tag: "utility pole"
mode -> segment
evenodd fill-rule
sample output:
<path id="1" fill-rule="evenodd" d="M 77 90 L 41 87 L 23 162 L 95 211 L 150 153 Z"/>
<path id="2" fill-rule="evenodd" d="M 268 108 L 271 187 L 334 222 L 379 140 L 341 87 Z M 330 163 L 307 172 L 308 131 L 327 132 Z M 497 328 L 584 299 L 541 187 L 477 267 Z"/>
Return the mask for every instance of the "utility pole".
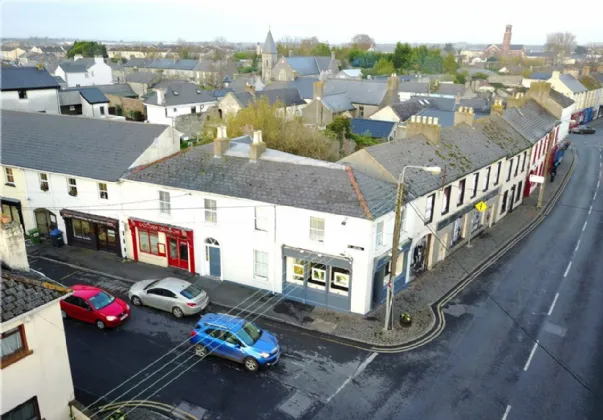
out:
<path id="1" fill-rule="evenodd" d="M 398 252 L 401 229 L 401 215 L 404 192 L 404 180 L 403 177 L 398 183 L 396 200 L 395 219 L 392 248 L 391 266 L 390 279 L 388 285 L 386 305 L 385 323 L 384 330 L 393 329 L 393 313 L 394 281 L 396 274 L 396 268 L 399 251 Z"/>
<path id="2" fill-rule="evenodd" d="M 546 185 L 549 168 L 550 165 L 551 155 L 554 139 L 555 141 L 556 125 L 549 134 L 549 140 L 547 150 L 545 157 L 544 173 L 543 174 L 544 179 L 540 187 L 538 199 L 537 204 L 537 209 L 543 208 L 542 207 L 544 197 L 545 185 Z"/>

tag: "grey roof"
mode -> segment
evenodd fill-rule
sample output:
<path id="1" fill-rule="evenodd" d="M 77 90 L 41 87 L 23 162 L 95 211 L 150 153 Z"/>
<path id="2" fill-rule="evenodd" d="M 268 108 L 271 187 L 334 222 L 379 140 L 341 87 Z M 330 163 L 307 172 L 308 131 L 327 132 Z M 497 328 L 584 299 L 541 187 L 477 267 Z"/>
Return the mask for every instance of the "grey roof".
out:
<path id="1" fill-rule="evenodd" d="M 528 78 L 530 79 L 543 80 L 545 81 L 550 79 L 552 76 L 552 72 L 533 72 Z"/>
<path id="2" fill-rule="evenodd" d="M 312 99 L 313 97 L 314 82 L 318 81 L 318 77 L 299 77 L 292 81 L 286 86 L 298 89 L 300 96 L 304 99 Z"/>
<path id="3" fill-rule="evenodd" d="M 412 116 L 418 114 L 422 110 L 431 106 L 431 101 L 433 98 L 414 98 L 407 101 L 402 102 L 394 103 L 390 106 L 394 113 L 399 117 L 401 122 L 408 120 Z"/>
<path id="4" fill-rule="evenodd" d="M 191 59 L 174 59 L 164 58 L 152 59 L 134 58 L 123 64 L 123 67 L 130 67 L 158 69 L 171 70 L 175 70 L 192 71 L 196 69 L 199 63 L 199 61 Z"/>
<path id="5" fill-rule="evenodd" d="M 53 76 L 56 81 L 60 84 L 64 84 L 67 82 L 60 76 Z"/>
<path id="6" fill-rule="evenodd" d="M 396 185 L 392 183 L 373 177 L 362 172 L 361 170 L 354 168 L 353 171 L 357 183 L 363 195 L 374 220 L 394 210 L 394 206 L 396 194 Z"/>
<path id="7" fill-rule="evenodd" d="M 60 106 L 68 106 L 81 105 L 81 98 L 80 94 L 78 90 L 63 90 L 59 92 L 59 96 Z"/>
<path id="8" fill-rule="evenodd" d="M 591 73 L 590 75 L 600 82 L 603 83 L 603 73 L 596 72 L 598 73 Z"/>
<path id="9" fill-rule="evenodd" d="M 294 88 L 283 88 L 281 89 L 277 89 L 265 90 L 256 92 L 256 98 L 267 98 L 270 104 L 272 105 L 278 101 L 286 107 L 297 105 L 301 105 L 307 103 L 301 98 L 298 90 Z"/>
<path id="10" fill-rule="evenodd" d="M 11 90 L 26 89 L 60 88 L 60 86 L 56 79 L 45 69 L 38 70 L 36 67 L 4 67 L 0 74 L 0 90 L 5 91 Z"/>
<path id="11" fill-rule="evenodd" d="M 183 152 L 176 156 L 151 165 L 126 176 L 130 180 L 199 191 L 281 205 L 295 207 L 360 218 L 367 217 L 350 181 L 349 173 L 340 166 L 336 168 L 264 159 L 254 163 L 247 158 L 230 156 L 223 158 L 215 158 L 212 152 L 202 147 L 196 147 Z"/>
<path id="12" fill-rule="evenodd" d="M 238 77 L 231 82 L 229 86 L 234 92 L 243 92 L 248 83 L 255 86 L 256 84 L 261 82 L 260 77 L 256 75 L 251 75 L 244 77 Z"/>
<path id="13" fill-rule="evenodd" d="M 246 92 L 234 92 L 233 94 L 241 105 L 241 106 L 246 107 L 250 104 L 249 103 L 252 99 L 252 95 L 248 92 L 244 91 Z"/>
<path id="14" fill-rule="evenodd" d="M 189 82 L 182 82 L 178 81 L 167 85 L 164 100 L 161 106 L 170 106 L 210 102 L 214 102 L 215 100 L 210 91 L 203 90 L 196 84 Z M 154 90 L 143 102 L 146 104 L 157 105 L 157 94 Z"/>
<path id="15" fill-rule="evenodd" d="M 576 102 L 572 99 L 555 90 L 556 89 L 551 89 L 549 94 L 551 98 L 552 99 L 558 104 L 564 108 L 566 108 L 570 106 Z"/>
<path id="16" fill-rule="evenodd" d="M 80 88 L 79 91 L 81 95 L 87 102 L 91 104 L 104 103 L 109 103 L 109 99 L 96 87 L 87 87 L 83 88 Z"/>
<path id="17" fill-rule="evenodd" d="M 561 81 L 569 89 L 574 93 L 579 93 L 586 92 L 589 90 L 570 74 L 562 74 L 559 78 Z"/>
<path id="18" fill-rule="evenodd" d="M 327 79 L 325 83 L 324 96 L 333 95 L 339 93 L 346 93 L 350 101 L 356 104 L 377 105 L 381 105 L 387 93 L 387 84 L 382 82 L 366 80 L 344 79 Z"/>
<path id="19" fill-rule="evenodd" d="M 443 127 L 452 127 L 454 124 L 454 116 L 455 112 L 453 111 L 439 110 L 441 109 L 426 108 L 419 112 L 417 115 L 429 117 L 437 117 L 439 120 L 439 124 Z M 486 113 L 481 113 L 475 112 L 475 119 L 479 119 L 490 115 Z"/>
<path id="20" fill-rule="evenodd" d="M 464 95 L 467 89 L 464 84 L 445 83 L 441 83 L 438 89 L 437 94 L 450 95 Z"/>
<path id="21" fill-rule="evenodd" d="M 60 46 L 39 46 L 38 48 L 44 53 L 54 53 L 58 52 L 60 53 L 65 52 L 63 48 Z"/>
<path id="22" fill-rule="evenodd" d="M 423 93 L 429 93 L 429 83 L 425 82 L 401 82 L 399 85 L 399 92 Z"/>
<path id="23" fill-rule="evenodd" d="M 267 36 L 262 49 L 262 53 L 273 54 L 277 54 L 277 49 L 271 31 L 269 30 L 267 34 Z"/>
<path id="24" fill-rule="evenodd" d="M 139 71 L 128 74 L 125 78 L 126 82 L 133 83 L 150 84 L 155 80 L 161 78 L 157 73 L 149 72 Z"/>
<path id="25" fill-rule="evenodd" d="M 300 56 L 298 57 L 285 57 L 285 60 L 289 66 L 301 76 L 314 75 L 320 74 L 320 69 L 316 60 L 315 57 L 308 57 Z"/>
<path id="26" fill-rule="evenodd" d="M 105 94 L 109 94 L 117 96 L 133 98 L 137 98 L 139 96 L 133 90 L 126 82 L 122 84 L 95 85 L 94 87 L 98 89 Z"/>
<path id="27" fill-rule="evenodd" d="M 31 113 L 3 110 L 1 114 L 2 138 L 2 150 L 1 163 L 6 165 L 110 181 L 117 181 L 138 158 L 168 127 L 163 125 L 105 120 L 37 113 Z"/>
<path id="28" fill-rule="evenodd" d="M 471 99 L 461 99 L 458 105 L 455 106 L 455 111 L 458 106 L 470 107 L 474 109 L 474 112 L 483 113 L 489 113 L 491 108 L 490 100 L 483 98 L 473 98 Z"/>
<path id="29" fill-rule="evenodd" d="M 65 73 L 81 73 L 86 72 L 87 69 L 95 64 L 95 58 L 81 58 L 75 61 L 71 60 L 65 60 L 60 62 L 59 65 Z"/>
<path id="30" fill-rule="evenodd" d="M 4 269 L 2 271 L 2 280 L 0 283 L 1 321 L 5 322 L 24 314 L 53 301 L 61 298 L 70 292 L 68 289 L 62 290 L 50 287 L 40 278 L 33 273 L 26 272 L 20 273 L 10 272 Z"/>
<path id="31" fill-rule="evenodd" d="M 349 97 L 346 93 L 338 93 L 340 94 L 326 95 L 320 99 L 321 101 L 328 110 L 332 112 L 337 113 L 355 109 Z"/>
<path id="32" fill-rule="evenodd" d="M 520 108 L 508 108 L 504 111 L 503 118 L 516 130 L 530 142 L 535 143 L 543 138 L 546 134 L 552 130 L 557 119 L 550 114 L 533 100 L 527 100 L 524 106 Z"/>
<path id="33" fill-rule="evenodd" d="M 368 135 L 374 138 L 388 138 L 396 126 L 396 122 L 356 118 L 352 118 L 350 122 L 351 127 L 351 131 L 353 134 L 364 135 L 368 133 Z"/>

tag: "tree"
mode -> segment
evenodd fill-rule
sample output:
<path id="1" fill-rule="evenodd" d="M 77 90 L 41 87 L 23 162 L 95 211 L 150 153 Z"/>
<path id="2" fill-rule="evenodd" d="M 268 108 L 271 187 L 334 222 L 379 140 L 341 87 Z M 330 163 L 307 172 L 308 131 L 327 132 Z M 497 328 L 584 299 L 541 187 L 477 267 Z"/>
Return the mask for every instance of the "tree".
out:
<path id="1" fill-rule="evenodd" d="M 351 124 L 349 119 L 341 116 L 333 117 L 333 121 L 327 125 L 326 130 L 327 133 L 332 135 L 335 139 L 339 140 L 343 140 L 351 134 Z"/>
<path id="2" fill-rule="evenodd" d="M 105 45 L 101 43 L 92 41 L 75 41 L 73 45 L 67 52 L 67 57 L 72 59 L 75 55 L 80 54 L 84 57 L 93 57 L 98 56 L 107 57 L 107 51 Z"/>
<path id="3" fill-rule="evenodd" d="M 547 34 L 546 51 L 552 54 L 554 64 L 556 64 L 566 56 L 569 56 L 576 46 L 576 39 L 575 35 L 569 32 L 558 32 L 554 33 Z"/>
<path id="4" fill-rule="evenodd" d="M 330 56 L 331 54 L 331 50 L 328 44 L 320 42 L 314 46 L 311 51 L 311 55 L 314 56 Z"/>
<path id="5" fill-rule="evenodd" d="M 352 38 L 351 43 L 354 47 L 361 49 L 366 51 L 374 45 L 374 41 L 369 35 L 365 34 L 357 34 Z"/>
<path id="6" fill-rule="evenodd" d="M 398 42 L 394 51 L 392 59 L 393 64 L 396 69 L 407 69 L 409 65 L 412 49 L 408 43 L 401 44 L 403 43 Z"/>
<path id="7" fill-rule="evenodd" d="M 396 72 L 393 63 L 385 58 L 382 58 L 374 65 L 373 70 L 376 75 L 390 75 Z"/>
<path id="8" fill-rule="evenodd" d="M 444 47 L 444 52 L 446 52 L 448 54 L 453 54 L 455 53 L 455 49 L 452 43 L 446 43 Z"/>
<path id="9" fill-rule="evenodd" d="M 588 53 L 588 49 L 586 47 L 577 45 L 574 51 L 577 54 L 586 54 Z"/>
<path id="10" fill-rule="evenodd" d="M 456 74 L 455 78 L 454 83 L 463 84 L 465 84 L 467 80 L 468 74 L 468 73 L 469 72 L 466 71 Z"/>
<path id="11" fill-rule="evenodd" d="M 180 46 L 182 47 L 178 48 L 177 52 L 180 59 L 187 59 L 191 58 L 191 56 L 189 48 L 185 46 Z"/>
<path id="12" fill-rule="evenodd" d="M 486 80 L 488 79 L 488 75 L 482 72 L 476 72 L 478 73 L 474 73 L 471 77 L 473 79 L 477 79 Z"/>
<path id="13" fill-rule="evenodd" d="M 455 56 L 453 54 L 449 54 L 444 58 L 443 63 L 443 71 L 448 74 L 455 74 L 457 69 L 457 64 Z"/>

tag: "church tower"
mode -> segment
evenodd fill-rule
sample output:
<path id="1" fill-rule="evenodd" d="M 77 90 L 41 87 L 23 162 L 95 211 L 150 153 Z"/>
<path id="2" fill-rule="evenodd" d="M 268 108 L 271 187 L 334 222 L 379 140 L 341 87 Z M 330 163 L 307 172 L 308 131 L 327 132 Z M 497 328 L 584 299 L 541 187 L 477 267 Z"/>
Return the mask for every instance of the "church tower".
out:
<path id="1" fill-rule="evenodd" d="M 511 42 L 512 30 L 512 25 L 506 25 L 506 28 L 503 40 L 502 49 L 502 53 L 504 56 L 508 56 L 509 54 Z"/>
<path id="2" fill-rule="evenodd" d="M 270 30 L 269 30 L 264 44 L 262 50 L 262 82 L 266 84 L 272 79 L 272 68 L 276 65 L 277 61 L 277 48 Z"/>

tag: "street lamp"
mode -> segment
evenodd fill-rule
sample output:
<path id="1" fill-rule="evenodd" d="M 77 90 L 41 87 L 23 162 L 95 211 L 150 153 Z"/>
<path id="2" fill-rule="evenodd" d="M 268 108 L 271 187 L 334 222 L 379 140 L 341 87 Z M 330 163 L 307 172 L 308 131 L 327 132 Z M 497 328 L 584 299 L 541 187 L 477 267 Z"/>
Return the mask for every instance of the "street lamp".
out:
<path id="1" fill-rule="evenodd" d="M 398 180 L 395 214 L 395 221 L 392 248 L 391 269 L 387 295 L 385 321 L 385 330 L 393 329 L 393 308 L 394 286 L 394 281 L 396 274 L 396 268 L 398 256 L 398 250 L 400 238 L 401 224 L 401 213 L 404 194 L 404 181 L 406 169 L 416 169 L 436 175 L 441 174 L 441 168 L 437 166 L 422 166 L 408 165 L 403 168 Z"/>

